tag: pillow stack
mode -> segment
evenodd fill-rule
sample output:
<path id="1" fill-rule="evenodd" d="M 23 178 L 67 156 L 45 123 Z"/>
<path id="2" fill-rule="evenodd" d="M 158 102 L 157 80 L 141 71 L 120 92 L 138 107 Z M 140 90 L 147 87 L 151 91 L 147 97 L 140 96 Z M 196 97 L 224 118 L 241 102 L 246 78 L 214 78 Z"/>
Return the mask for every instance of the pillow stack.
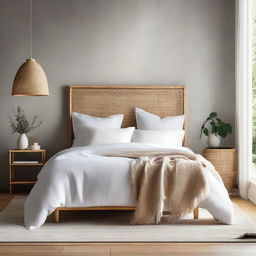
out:
<path id="1" fill-rule="evenodd" d="M 184 138 L 185 132 L 183 129 L 184 121 L 184 115 L 173 116 L 162 118 L 156 115 L 147 112 L 137 107 L 135 111 L 136 115 L 136 119 L 137 125 L 138 130 L 135 130 L 132 138 L 132 142 L 148 143 L 161 145 L 171 147 L 181 147 Z"/>
<path id="2" fill-rule="evenodd" d="M 96 144 L 117 143 L 127 143 L 131 142 L 131 138 L 134 131 L 134 127 L 126 128 L 121 129 L 124 114 L 112 115 L 105 118 L 101 118 L 79 113 L 73 112 L 72 115 L 72 119 L 74 134 L 75 139 L 74 140 L 73 147 L 76 147 Z"/>

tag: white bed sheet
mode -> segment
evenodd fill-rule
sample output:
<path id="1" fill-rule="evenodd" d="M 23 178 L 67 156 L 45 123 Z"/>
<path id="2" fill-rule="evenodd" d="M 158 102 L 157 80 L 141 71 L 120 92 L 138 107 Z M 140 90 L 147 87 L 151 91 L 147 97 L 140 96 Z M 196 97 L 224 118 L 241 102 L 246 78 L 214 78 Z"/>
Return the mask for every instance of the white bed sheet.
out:
<path id="1" fill-rule="evenodd" d="M 117 157 L 105 157 L 100 155 L 106 153 L 124 151 L 151 150 L 158 151 L 167 150 L 168 148 L 154 145 L 137 143 L 121 143 L 119 144 L 109 144 L 72 148 L 62 151 L 53 156 L 44 166 L 38 176 L 38 180 L 25 201 L 24 212 L 24 220 L 26 229 L 33 229 L 42 226 L 45 222 L 47 217 L 58 207 L 78 207 L 101 206 L 132 206 L 136 205 L 136 201 L 133 195 L 130 180 L 130 165 L 133 159 Z M 227 224 L 231 224 L 233 219 L 233 207 L 226 190 L 217 172 L 209 172 L 207 175 L 207 181 L 209 188 L 207 196 L 200 204 L 199 207 L 207 209 L 213 216 L 221 222 Z M 175 150 L 191 151 L 189 148 L 182 147 Z"/>

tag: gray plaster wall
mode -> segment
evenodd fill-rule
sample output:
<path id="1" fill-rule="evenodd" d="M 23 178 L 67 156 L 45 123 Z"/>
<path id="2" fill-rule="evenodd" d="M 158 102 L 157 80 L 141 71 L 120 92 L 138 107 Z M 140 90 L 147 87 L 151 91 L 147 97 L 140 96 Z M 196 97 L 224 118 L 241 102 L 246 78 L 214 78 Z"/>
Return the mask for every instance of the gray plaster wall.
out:
<path id="1" fill-rule="evenodd" d="M 21 105 L 30 117 L 36 113 L 43 121 L 43 125 L 28 135 L 37 136 L 40 144 L 47 149 L 48 157 L 66 146 L 66 124 L 67 102 L 64 87 L 70 84 L 87 85 L 186 85 L 188 89 L 189 140 L 190 147 L 198 153 L 206 146 L 206 139 L 199 140 L 199 132 L 202 123 L 211 111 L 217 111 L 224 120 L 230 122 L 234 127 L 235 117 L 235 0 L 229 0 L 44 0 L 33 0 L 33 56 L 42 66 L 46 72 L 49 83 L 50 97 L 17 97 L 11 96 L 12 83 L 17 70 L 29 55 L 28 0 L 0 0 L 0 146 L 0 189 L 6 190 L 8 186 L 7 155 L 8 149 L 15 147 L 17 136 L 10 133 L 8 118 L 12 110 Z M 224 145 L 229 146 L 234 146 L 234 134 L 226 139 Z"/>

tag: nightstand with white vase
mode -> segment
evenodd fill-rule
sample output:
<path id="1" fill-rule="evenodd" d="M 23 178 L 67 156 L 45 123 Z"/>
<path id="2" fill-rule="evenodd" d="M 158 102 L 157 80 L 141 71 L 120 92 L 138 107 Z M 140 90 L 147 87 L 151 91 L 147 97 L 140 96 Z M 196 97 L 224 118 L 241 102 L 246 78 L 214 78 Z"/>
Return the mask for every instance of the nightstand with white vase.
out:
<path id="1" fill-rule="evenodd" d="M 11 149 L 13 150 L 9 150 L 9 193 L 11 194 L 13 191 L 13 187 L 14 185 L 35 184 L 37 180 L 18 180 L 15 178 L 15 174 L 16 168 L 21 167 L 35 168 L 33 169 L 38 172 L 39 172 L 42 166 L 45 164 L 46 160 L 46 151 L 45 149 L 35 150 L 31 150 L 27 149 L 23 150 L 15 149 Z M 26 156 L 26 159 L 24 156 L 28 154 L 31 155 L 30 157 Z M 33 154 L 33 158 L 32 159 L 32 154 Z M 22 171 L 24 170 L 20 170 L 18 171 Z M 21 158 L 24 157 L 24 159 Z"/>

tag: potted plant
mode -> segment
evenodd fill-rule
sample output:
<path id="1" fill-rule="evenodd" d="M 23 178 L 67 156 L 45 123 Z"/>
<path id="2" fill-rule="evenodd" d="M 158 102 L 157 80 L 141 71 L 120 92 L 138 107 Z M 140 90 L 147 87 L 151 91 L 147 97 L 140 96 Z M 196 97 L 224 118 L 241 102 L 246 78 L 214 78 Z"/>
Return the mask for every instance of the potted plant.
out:
<path id="1" fill-rule="evenodd" d="M 27 118 L 24 112 L 20 106 L 17 107 L 17 112 L 15 113 L 13 118 L 9 116 L 10 124 L 12 131 L 12 133 L 18 133 L 21 135 L 18 137 L 17 144 L 17 148 L 20 149 L 24 149 L 28 148 L 28 139 L 26 135 L 29 132 L 34 129 L 38 127 L 42 124 L 42 121 L 41 121 L 37 123 L 37 115 L 35 116 L 30 120 Z"/>
<path id="2" fill-rule="evenodd" d="M 200 139 L 203 133 L 204 134 L 209 137 L 208 138 L 207 142 L 209 147 L 215 148 L 219 147 L 221 142 L 221 138 L 225 138 L 228 134 L 232 134 L 232 128 L 231 124 L 223 122 L 219 117 L 218 119 L 218 114 L 215 112 L 211 112 L 208 117 L 203 124 L 201 128 Z M 211 126 L 209 129 L 205 126 L 209 125 Z"/>

